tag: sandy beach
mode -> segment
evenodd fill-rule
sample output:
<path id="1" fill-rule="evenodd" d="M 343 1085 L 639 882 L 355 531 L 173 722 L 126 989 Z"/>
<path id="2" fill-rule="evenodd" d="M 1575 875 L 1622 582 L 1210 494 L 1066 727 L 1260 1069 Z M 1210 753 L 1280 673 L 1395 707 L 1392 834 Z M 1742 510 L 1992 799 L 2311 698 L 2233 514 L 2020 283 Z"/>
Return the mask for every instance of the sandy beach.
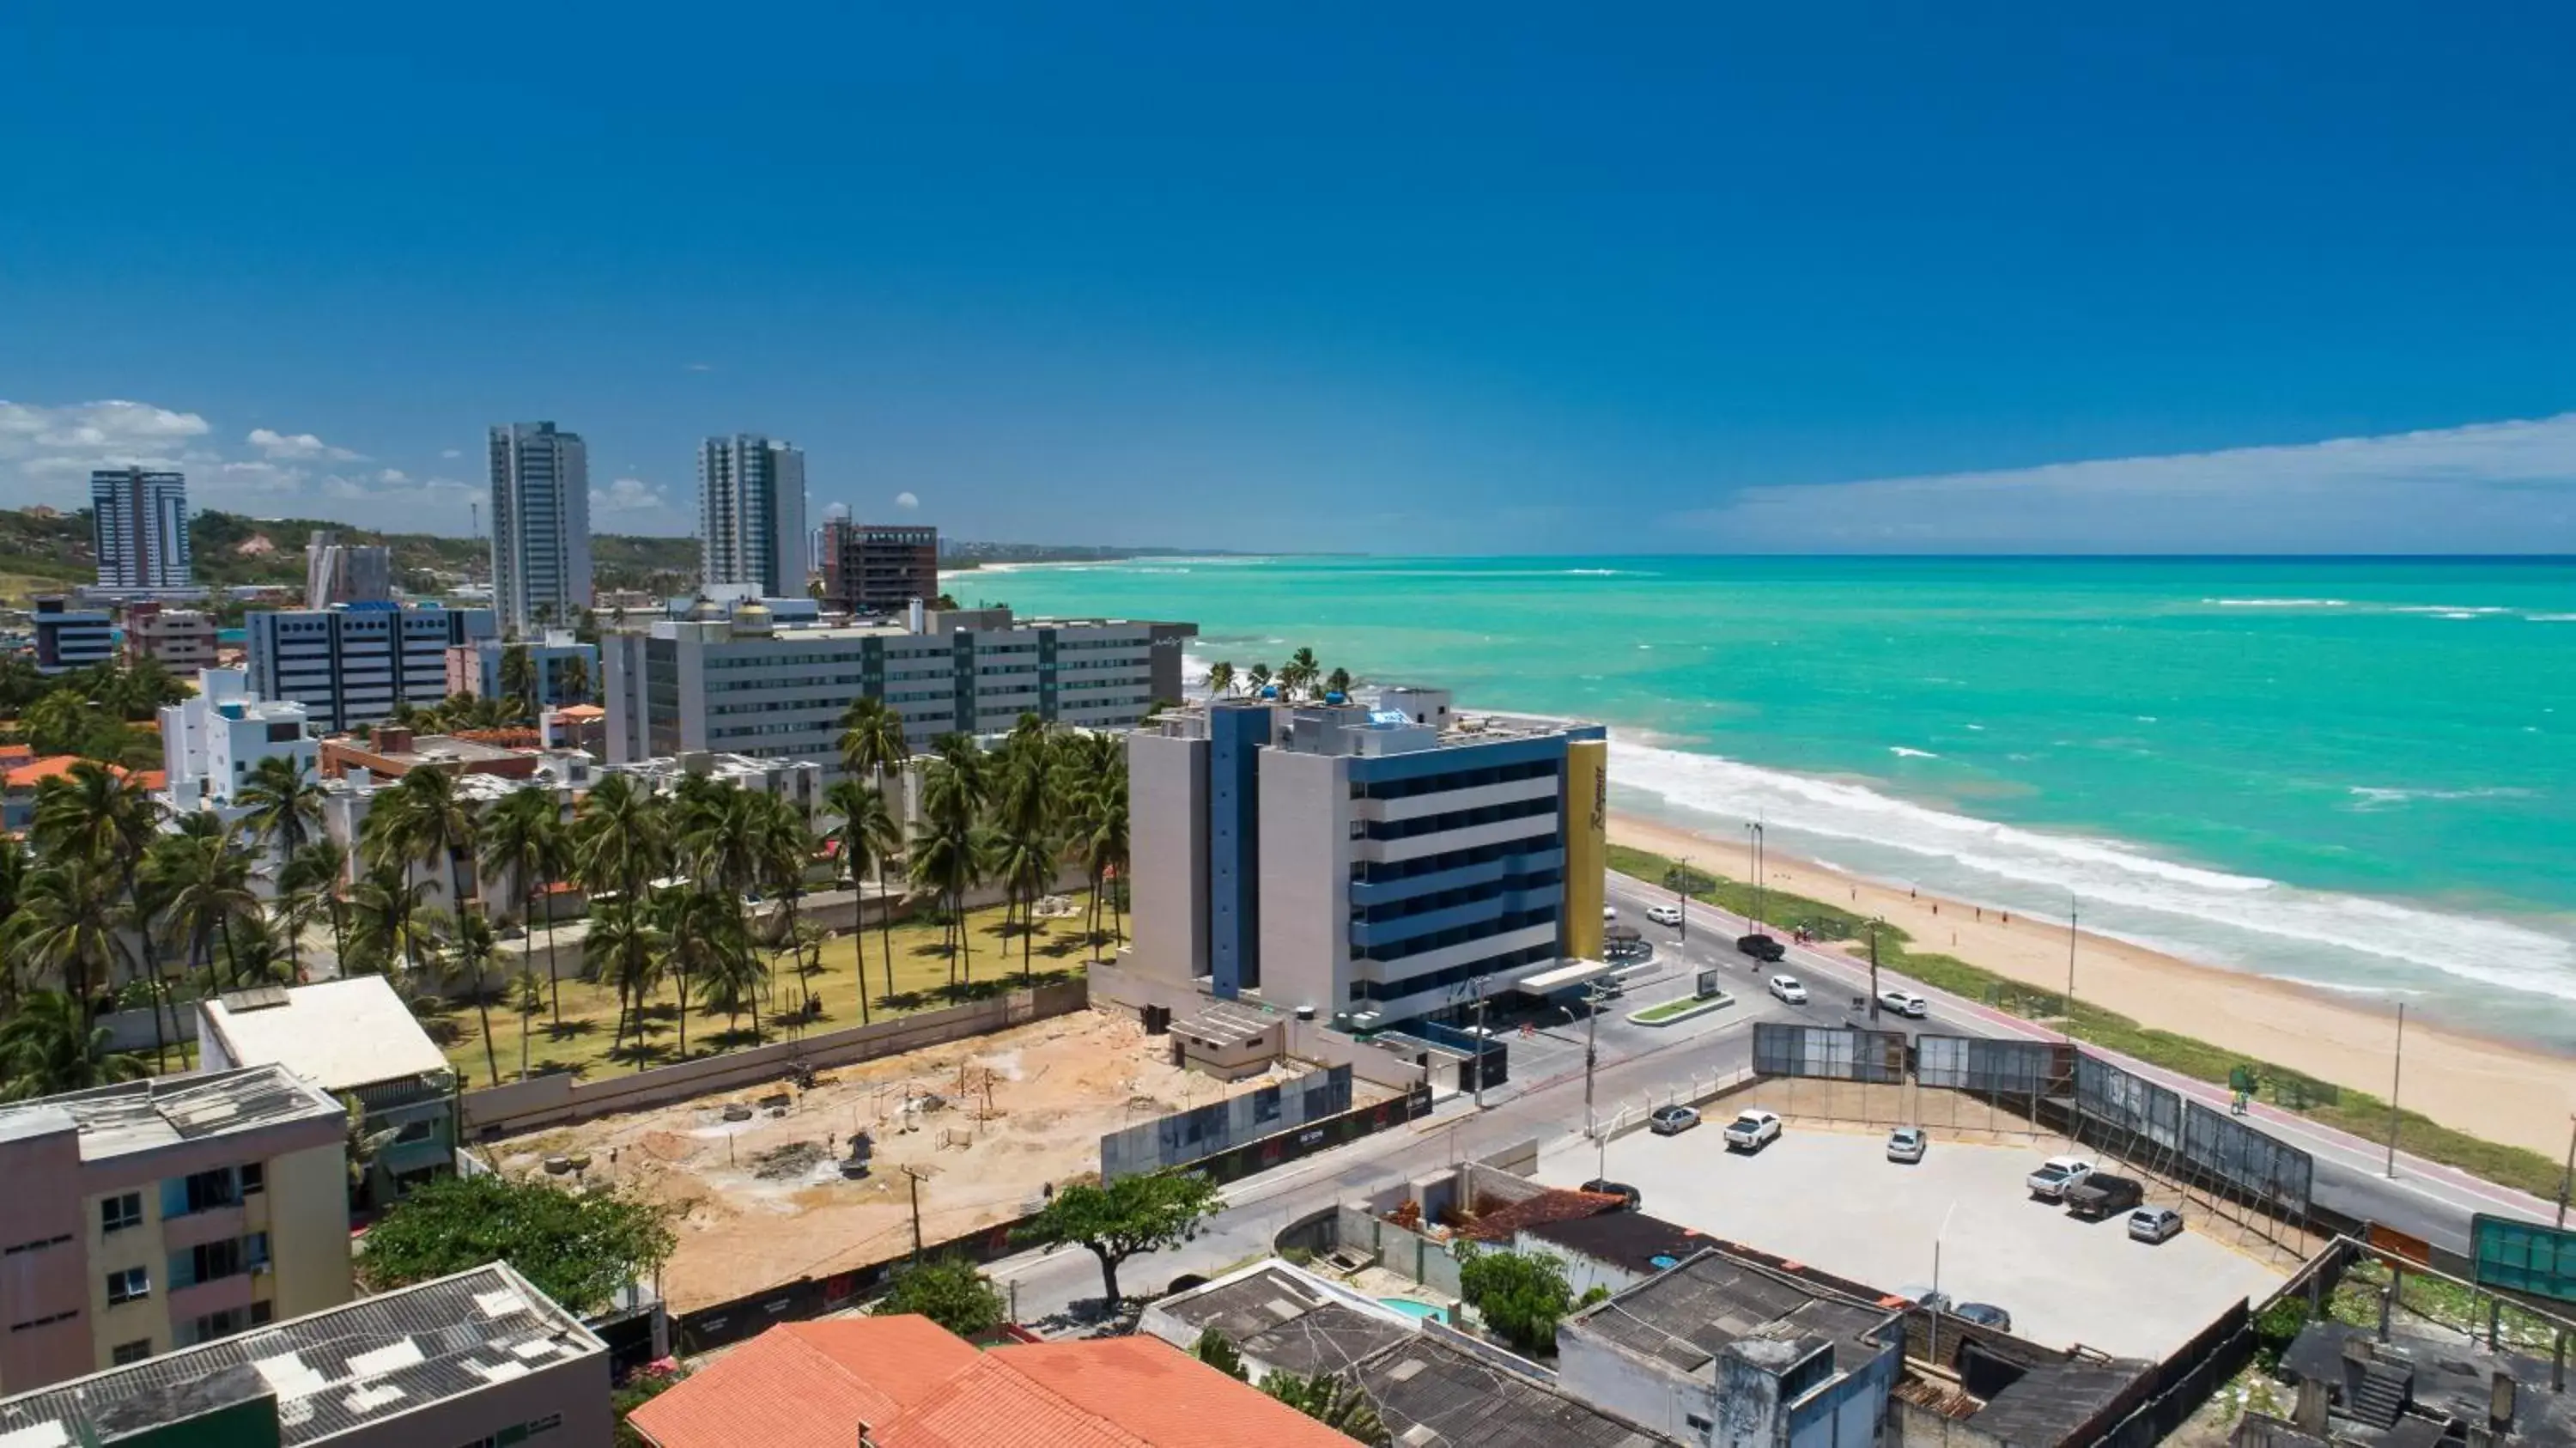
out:
<path id="1" fill-rule="evenodd" d="M 2122 941 L 2084 933 L 2077 942 L 2075 996 L 2136 1020 L 2387 1098 L 2395 1039 L 2394 1005 L 2356 1004 L 2324 993 L 2182 959 Z M 2557 1157 L 2565 1151 L 2576 1098 L 2576 1061 L 2434 1027 L 2410 1017 L 2406 1030 L 2401 1104 L 2459 1130 Z M 1997 912 L 1887 886 L 1775 854 L 1767 862 L 1772 887 L 1881 917 L 1906 930 L 1921 949 L 1944 952 L 2003 976 L 2051 991 L 2066 986 L 2068 936 L 2063 926 L 2022 918 L 2006 924 Z M 1614 813 L 1608 830 L 1612 841 L 1673 856 L 1686 855 L 1740 876 L 1743 842 L 1703 836 L 1672 826 Z"/>

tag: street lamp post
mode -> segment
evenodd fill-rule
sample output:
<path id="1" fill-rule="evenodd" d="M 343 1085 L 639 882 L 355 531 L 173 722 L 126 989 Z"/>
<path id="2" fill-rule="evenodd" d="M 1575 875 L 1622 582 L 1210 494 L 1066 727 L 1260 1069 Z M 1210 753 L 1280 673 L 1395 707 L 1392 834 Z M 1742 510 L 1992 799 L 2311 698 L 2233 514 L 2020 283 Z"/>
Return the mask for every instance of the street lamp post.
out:
<path id="1" fill-rule="evenodd" d="M 1676 893 L 1676 908 L 1680 915 L 1678 928 L 1680 941 L 1686 944 L 1688 936 L 1688 917 L 1689 887 L 1692 882 L 1690 856 L 1682 856 L 1673 882 Z"/>
<path id="2" fill-rule="evenodd" d="M 1879 959 L 1879 932 L 1884 923 L 1883 919 L 1873 916 L 1867 923 L 1870 968 L 1868 1014 L 1873 1027 L 1878 1023 L 1880 1010 Z"/>
<path id="3" fill-rule="evenodd" d="M 1750 930 L 1756 933 L 1768 933 L 1764 931 L 1765 837 L 1765 826 L 1759 822 L 1748 822 L 1749 855 L 1754 893 L 1754 916 L 1748 923 Z"/>
<path id="4" fill-rule="evenodd" d="M 2402 1081 L 2402 1055 L 2405 1018 L 2405 1003 L 2401 1000 L 2397 1006 L 2397 1019 L 2390 1102 L 2390 1122 L 2385 1174 L 2392 1180 L 2396 1177 L 2396 1158 L 2400 1128 L 2399 1088 Z"/>

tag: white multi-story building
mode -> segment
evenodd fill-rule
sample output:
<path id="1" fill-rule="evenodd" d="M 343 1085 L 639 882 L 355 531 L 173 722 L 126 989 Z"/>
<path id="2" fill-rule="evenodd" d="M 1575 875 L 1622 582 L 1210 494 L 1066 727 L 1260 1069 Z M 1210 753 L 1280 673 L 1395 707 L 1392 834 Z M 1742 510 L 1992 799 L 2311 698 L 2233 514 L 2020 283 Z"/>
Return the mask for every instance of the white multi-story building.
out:
<path id="1" fill-rule="evenodd" d="M 842 714 L 859 697 L 883 698 L 901 717 L 907 742 L 916 752 L 951 731 L 982 735 L 1008 730 L 1024 712 L 1077 727 L 1125 729 L 1144 717 L 1155 701 L 1180 698 L 1181 642 L 1197 632 L 1193 624 L 1118 620 L 1014 619 L 1008 609 L 919 611 L 916 623 L 783 628 L 757 603 L 730 611 L 710 601 L 684 619 L 604 635 L 601 648 L 610 763 L 703 751 L 810 761 L 837 777 Z"/>
<path id="2" fill-rule="evenodd" d="M 699 449 L 698 472 L 702 582 L 708 585 L 749 585 L 762 595 L 786 597 L 804 593 L 808 569 L 804 454 L 800 449 L 755 434 L 705 438 Z"/>
<path id="3" fill-rule="evenodd" d="M 175 813 L 207 808 L 222 811 L 228 821 L 238 816 L 236 793 L 266 757 L 281 756 L 294 760 L 304 778 L 318 779 L 318 740 L 313 733 L 307 708 L 299 702 L 263 699 L 251 690 L 247 671 L 239 669 L 207 669 L 201 672 L 199 693 L 159 711 L 167 803 Z"/>
<path id="4" fill-rule="evenodd" d="M 251 612 L 246 617 L 250 687 L 260 697 L 304 704 L 314 724 L 328 733 L 385 720 L 401 702 L 423 707 L 439 702 L 447 692 L 446 649 L 465 617 L 434 604 L 405 608 L 389 603 L 365 603 L 314 609 Z"/>
<path id="5" fill-rule="evenodd" d="M 101 587 L 131 590 L 186 589 L 191 581 L 191 560 L 184 475 L 179 472 L 126 468 L 93 470 L 91 477 L 94 545 Z"/>
<path id="6" fill-rule="evenodd" d="M 592 587 L 586 447 L 578 434 L 558 431 L 552 421 L 493 426 L 489 440 L 492 534 L 492 583 L 494 603 L 504 632 L 523 634 L 549 623 L 568 624 L 592 601 Z"/>

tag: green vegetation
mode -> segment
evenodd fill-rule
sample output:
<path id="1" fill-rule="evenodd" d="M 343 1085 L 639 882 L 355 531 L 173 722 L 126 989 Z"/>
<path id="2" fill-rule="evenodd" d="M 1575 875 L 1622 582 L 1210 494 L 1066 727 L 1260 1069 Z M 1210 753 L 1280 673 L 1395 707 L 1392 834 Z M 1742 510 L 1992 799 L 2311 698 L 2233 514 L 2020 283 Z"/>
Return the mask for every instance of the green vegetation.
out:
<path id="1" fill-rule="evenodd" d="M 666 1370 L 656 1364 L 639 1369 L 613 1391 L 612 1400 L 615 1425 L 613 1441 L 617 1448 L 655 1448 L 641 1433 L 626 1421 L 631 1413 L 684 1379 L 685 1374 L 675 1367 Z"/>
<path id="2" fill-rule="evenodd" d="M 1534 1356 L 1553 1355 L 1558 1320 L 1575 1308 L 1575 1300 L 1561 1260 L 1549 1254 L 1490 1250 L 1462 1242 L 1455 1251 L 1460 1267 L 1461 1295 L 1488 1327 L 1501 1334 L 1517 1351 Z"/>
<path id="3" fill-rule="evenodd" d="M 1099 1259 L 1108 1309 L 1115 1311 L 1122 1297 L 1117 1275 L 1119 1265 L 1135 1254 L 1174 1247 L 1223 1206 L 1217 1186 L 1205 1176 L 1180 1171 L 1123 1177 L 1105 1186 L 1083 1183 L 1062 1187 L 1038 1216 L 1021 1229 L 1020 1239 L 1032 1246 L 1082 1245 Z"/>
<path id="4" fill-rule="evenodd" d="M 1193 1354 L 1203 1363 L 1241 1381 L 1248 1381 L 1248 1372 L 1238 1351 L 1232 1342 L 1214 1327 L 1210 1326 L 1203 1329 L 1193 1348 Z"/>
<path id="5" fill-rule="evenodd" d="M 2076 1000 L 2070 1022 L 2064 993 L 2037 990 L 1946 954 L 1913 950 L 1908 933 L 1891 924 L 1877 926 L 1880 965 L 1928 985 L 2029 1019 L 2050 1021 L 2081 1040 L 2199 1080 L 2226 1085 L 2237 1068 L 2251 1066 L 2262 1098 L 2328 1126 L 2370 1139 L 2386 1140 L 2391 1118 L 2388 1104 L 2379 1098 L 2168 1031 L 2143 1026 L 2129 1017 Z M 2563 1166 L 2538 1152 L 2483 1140 L 2408 1110 L 2397 1113 L 2400 1149 L 2546 1199 L 2561 1189 Z M 1868 919 L 1835 905 L 1766 889 L 1760 919 L 1782 929 L 1806 929 L 1819 940 L 1843 942 L 1850 954 L 1867 959 Z M 1611 868 L 1642 880 L 1664 882 L 1681 865 L 1660 854 L 1613 843 L 1607 852 Z M 1756 892 L 1742 882 L 1716 879 L 1692 897 L 1738 914 L 1752 914 Z"/>
<path id="6" fill-rule="evenodd" d="M 1006 1320 L 1007 1310 L 1003 1294 L 972 1262 L 958 1257 L 929 1260 L 899 1272 L 888 1294 L 871 1309 L 878 1315 L 922 1315 L 960 1337 L 971 1339 L 990 1333 Z"/>
<path id="7" fill-rule="evenodd" d="M 1374 1448 L 1388 1448 L 1390 1435 L 1367 1396 L 1350 1378 L 1335 1374 L 1318 1374 L 1310 1377 L 1287 1373 L 1270 1373 L 1259 1384 L 1261 1391 L 1342 1435 Z"/>
<path id="8" fill-rule="evenodd" d="M 1694 996 L 1678 997 L 1629 1014 L 1629 1019 L 1640 1024 L 1663 1025 L 1704 1012 L 1716 1010 L 1732 1003 L 1731 998 L 1722 994 L 1718 996 L 1704 999 Z"/>
<path id="9" fill-rule="evenodd" d="M 603 1308 L 628 1283 L 651 1278 L 676 1243 L 662 1207 L 596 1185 L 578 1195 L 545 1182 L 484 1174 L 436 1179 L 416 1187 L 368 1230 L 356 1265 L 369 1292 L 380 1292 L 503 1260 L 570 1312 L 585 1315 Z"/>

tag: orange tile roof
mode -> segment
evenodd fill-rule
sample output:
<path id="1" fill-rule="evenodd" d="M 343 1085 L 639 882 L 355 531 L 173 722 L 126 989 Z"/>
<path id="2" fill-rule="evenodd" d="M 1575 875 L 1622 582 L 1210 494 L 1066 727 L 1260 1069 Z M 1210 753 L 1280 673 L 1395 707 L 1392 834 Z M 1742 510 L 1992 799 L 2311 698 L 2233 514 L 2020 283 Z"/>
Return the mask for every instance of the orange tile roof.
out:
<path id="1" fill-rule="evenodd" d="M 0 761 L 16 760 L 21 761 L 34 759 L 34 751 L 32 745 L 25 743 L 0 744 Z"/>
<path id="2" fill-rule="evenodd" d="M 605 717 L 605 709 L 599 706 L 582 704 L 562 707 L 555 711 L 558 717 L 575 720 L 601 719 Z"/>
<path id="3" fill-rule="evenodd" d="M 1348 1439 L 1156 1339 L 1141 1337 L 1003 1347 L 982 1353 L 922 1317 L 896 1316 L 780 1325 L 636 1409 L 629 1421 L 662 1448 L 850 1448 L 862 1423 L 880 1448 L 1348 1448 Z"/>
<path id="4" fill-rule="evenodd" d="M 77 755 L 52 755 L 36 758 L 31 762 L 7 769 L 6 784 L 12 788 L 31 788 L 45 779 L 65 776 L 83 757 Z"/>

